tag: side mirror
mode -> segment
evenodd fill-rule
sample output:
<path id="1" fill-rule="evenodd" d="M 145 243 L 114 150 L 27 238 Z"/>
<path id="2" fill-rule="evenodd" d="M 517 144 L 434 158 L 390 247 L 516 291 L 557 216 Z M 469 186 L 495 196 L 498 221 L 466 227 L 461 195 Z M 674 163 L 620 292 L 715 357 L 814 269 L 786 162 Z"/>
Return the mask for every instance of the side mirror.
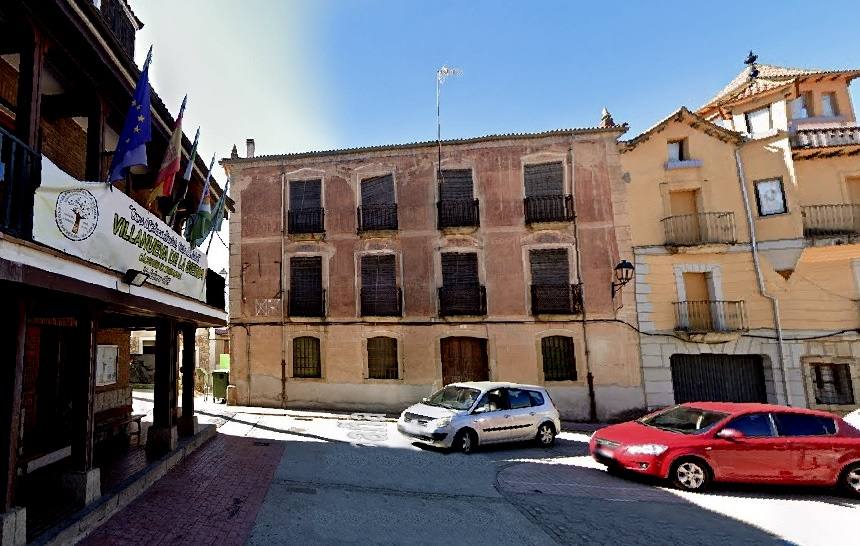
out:
<path id="1" fill-rule="evenodd" d="M 472 412 L 472 414 L 479 414 L 488 411 L 488 407 L 485 405 L 481 406 L 479 406 L 475 408 Z"/>
<path id="2" fill-rule="evenodd" d="M 735 441 L 742 440 L 745 436 L 742 432 L 736 429 L 729 428 L 725 428 L 720 431 L 716 434 L 716 437 L 727 440 L 731 441 Z"/>
<path id="3" fill-rule="evenodd" d="M 420 400 L 424 403 L 425 403 L 429 401 L 429 397 L 425 397 Z"/>

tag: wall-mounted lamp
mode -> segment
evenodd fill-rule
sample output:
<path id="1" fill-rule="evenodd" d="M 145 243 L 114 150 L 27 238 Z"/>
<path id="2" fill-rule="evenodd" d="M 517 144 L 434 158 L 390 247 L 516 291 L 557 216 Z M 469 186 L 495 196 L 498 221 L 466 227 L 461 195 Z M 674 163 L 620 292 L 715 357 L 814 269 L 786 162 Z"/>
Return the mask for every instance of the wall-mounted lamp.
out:
<path id="1" fill-rule="evenodd" d="M 143 285 L 145 281 L 149 278 L 148 274 L 142 271 L 134 269 L 129 269 L 123 274 L 122 281 L 123 283 L 138 287 Z"/>
<path id="2" fill-rule="evenodd" d="M 622 260 L 614 267 L 614 273 L 616 281 L 611 284 L 611 289 L 612 297 L 614 298 L 621 288 L 629 282 L 633 277 L 635 269 L 632 263 L 626 260 Z"/>

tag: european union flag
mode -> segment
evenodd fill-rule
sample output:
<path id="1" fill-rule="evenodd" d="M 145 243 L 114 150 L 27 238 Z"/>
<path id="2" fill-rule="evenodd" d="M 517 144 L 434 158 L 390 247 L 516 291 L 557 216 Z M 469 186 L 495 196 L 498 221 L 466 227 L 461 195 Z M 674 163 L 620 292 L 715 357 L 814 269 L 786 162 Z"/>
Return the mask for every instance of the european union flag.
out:
<path id="1" fill-rule="evenodd" d="M 129 111 L 126 117 L 113 157 L 109 173 L 109 182 L 124 179 L 129 171 L 137 174 L 146 172 L 148 164 L 147 160 L 146 145 L 151 139 L 151 123 L 150 90 L 148 75 L 148 70 L 152 52 L 151 47 L 137 84 Z"/>

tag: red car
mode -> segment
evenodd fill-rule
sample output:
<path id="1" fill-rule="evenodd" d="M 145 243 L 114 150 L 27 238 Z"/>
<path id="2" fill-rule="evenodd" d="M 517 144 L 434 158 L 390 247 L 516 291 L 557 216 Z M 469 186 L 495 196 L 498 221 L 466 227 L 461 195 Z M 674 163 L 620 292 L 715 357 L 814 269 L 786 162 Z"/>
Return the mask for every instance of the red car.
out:
<path id="1" fill-rule="evenodd" d="M 860 498 L 860 432 L 835 415 L 826 412 L 772 405 L 741 403 L 687 403 L 656 412 L 641 419 L 600 429 L 591 437 L 590 450 L 593 457 L 613 470 L 626 470 L 670 480 L 679 490 L 702 491 L 713 481 L 839 486 L 851 495 Z"/>

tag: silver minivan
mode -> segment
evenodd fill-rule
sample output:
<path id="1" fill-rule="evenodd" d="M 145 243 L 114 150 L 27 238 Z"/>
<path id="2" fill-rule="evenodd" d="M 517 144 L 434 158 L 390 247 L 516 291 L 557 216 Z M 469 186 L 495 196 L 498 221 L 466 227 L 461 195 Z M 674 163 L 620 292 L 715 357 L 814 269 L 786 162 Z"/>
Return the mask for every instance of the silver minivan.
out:
<path id="1" fill-rule="evenodd" d="M 399 418 L 397 427 L 400 432 L 416 441 L 445 448 L 453 448 L 467 454 L 472 452 L 478 445 L 515 441 L 534 440 L 541 446 L 549 447 L 554 444 L 556 434 L 561 430 L 559 414 L 546 390 L 538 386 L 493 382 L 464 382 L 446 386 L 421 402 L 406 409 Z"/>

